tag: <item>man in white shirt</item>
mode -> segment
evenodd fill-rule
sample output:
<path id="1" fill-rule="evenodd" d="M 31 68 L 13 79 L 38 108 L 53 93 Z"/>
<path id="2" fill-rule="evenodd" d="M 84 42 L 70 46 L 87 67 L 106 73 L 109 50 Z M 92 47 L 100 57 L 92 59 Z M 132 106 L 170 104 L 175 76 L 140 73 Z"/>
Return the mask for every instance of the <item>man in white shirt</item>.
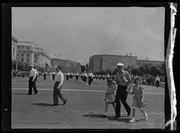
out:
<path id="1" fill-rule="evenodd" d="M 76 81 L 78 81 L 79 73 L 77 71 L 76 76 Z"/>
<path id="2" fill-rule="evenodd" d="M 88 83 L 90 86 L 93 80 L 93 76 L 94 76 L 91 70 L 89 70 L 88 77 Z"/>
<path id="3" fill-rule="evenodd" d="M 54 85 L 53 90 L 53 105 L 56 106 L 58 105 L 58 97 L 63 101 L 63 105 L 65 105 L 67 101 L 68 100 L 64 98 L 61 92 L 61 91 L 63 84 L 64 80 L 64 76 L 62 72 L 61 73 L 61 68 L 59 65 L 57 68 L 57 75 L 56 76 Z"/>
<path id="4" fill-rule="evenodd" d="M 124 65 L 125 64 L 119 63 L 118 62 L 117 67 L 118 72 L 116 74 L 116 82 L 118 86 L 117 87 L 116 98 L 115 103 L 116 101 L 116 114 L 115 118 L 119 118 L 121 116 L 121 103 L 124 105 L 125 108 L 127 112 L 127 116 L 130 116 L 131 110 L 130 106 L 126 103 L 128 102 L 126 102 L 128 93 L 127 92 L 127 86 L 131 84 L 131 78 L 129 73 L 123 69 Z M 121 102 L 120 104 L 120 100 Z"/>
<path id="5" fill-rule="evenodd" d="M 28 95 L 31 95 L 32 93 L 32 87 L 34 91 L 34 94 L 37 94 L 38 91 L 37 90 L 36 84 L 37 72 L 34 68 L 34 65 L 30 65 L 30 69 L 29 78 L 29 90 Z"/>

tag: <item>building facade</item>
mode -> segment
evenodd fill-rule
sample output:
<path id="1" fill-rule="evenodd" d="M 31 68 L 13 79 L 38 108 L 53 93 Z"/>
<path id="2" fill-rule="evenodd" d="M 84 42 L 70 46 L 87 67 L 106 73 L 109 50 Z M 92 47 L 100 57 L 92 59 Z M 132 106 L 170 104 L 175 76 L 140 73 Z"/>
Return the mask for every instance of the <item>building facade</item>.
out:
<path id="1" fill-rule="evenodd" d="M 51 61 L 52 66 L 52 70 L 55 71 L 55 67 L 57 66 L 61 66 L 62 68 L 62 70 L 64 73 L 71 72 L 75 73 L 78 72 L 80 73 L 81 71 L 81 64 L 76 62 L 77 61 L 66 60 L 64 59 L 52 58 Z"/>
<path id="2" fill-rule="evenodd" d="M 139 66 L 143 64 L 148 64 L 157 65 L 161 65 L 165 62 L 163 61 L 159 61 L 145 60 L 137 60 L 137 61 L 136 65 Z"/>
<path id="3" fill-rule="evenodd" d="M 89 58 L 89 69 L 93 71 L 94 72 L 102 71 L 102 70 L 106 71 L 107 70 L 111 70 L 111 71 L 115 70 L 116 66 L 116 64 L 120 62 L 124 64 L 126 68 L 127 67 L 131 65 L 136 65 L 137 57 L 137 56 L 117 55 L 109 55 L 103 54 L 101 55 L 94 55 Z"/>
<path id="4" fill-rule="evenodd" d="M 18 39 L 12 36 L 12 45 L 11 49 L 12 48 L 11 53 L 12 57 L 11 55 L 12 59 L 12 60 L 16 61 L 17 57 L 17 51 Z"/>
<path id="5" fill-rule="evenodd" d="M 23 61 L 29 64 L 33 64 L 37 66 L 44 67 L 51 67 L 51 59 L 47 53 L 41 48 L 36 44 L 31 42 L 19 41 L 17 47 L 17 60 L 19 61 Z"/>

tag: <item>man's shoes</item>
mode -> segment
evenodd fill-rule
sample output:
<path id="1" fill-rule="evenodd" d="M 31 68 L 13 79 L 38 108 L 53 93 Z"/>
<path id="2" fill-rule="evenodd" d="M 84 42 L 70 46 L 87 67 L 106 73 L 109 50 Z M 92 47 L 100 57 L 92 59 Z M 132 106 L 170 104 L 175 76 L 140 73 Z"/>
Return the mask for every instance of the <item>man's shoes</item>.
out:
<path id="1" fill-rule="evenodd" d="M 114 119 L 119 119 L 120 117 L 121 116 L 116 117 L 118 116 L 114 116 Z"/>
<path id="2" fill-rule="evenodd" d="M 58 104 L 54 104 L 51 106 L 58 106 Z"/>
<path id="3" fill-rule="evenodd" d="M 65 105 L 67 101 L 67 98 L 63 103 L 63 105 Z"/>
<path id="4" fill-rule="evenodd" d="M 27 95 L 32 95 L 32 93 L 28 93 Z"/>
<path id="5" fill-rule="evenodd" d="M 39 92 L 37 91 L 33 94 L 35 95 Z"/>
<path id="6" fill-rule="evenodd" d="M 130 116 L 131 112 L 130 110 L 127 114 L 128 118 Z"/>

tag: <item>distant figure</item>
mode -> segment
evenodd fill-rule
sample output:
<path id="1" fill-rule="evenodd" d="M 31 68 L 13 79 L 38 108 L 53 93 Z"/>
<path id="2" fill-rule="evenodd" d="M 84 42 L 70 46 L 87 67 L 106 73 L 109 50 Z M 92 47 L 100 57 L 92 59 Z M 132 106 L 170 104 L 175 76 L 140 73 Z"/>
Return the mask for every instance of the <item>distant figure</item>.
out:
<path id="1" fill-rule="evenodd" d="M 84 83 L 86 82 L 88 74 L 87 76 L 87 74 L 85 70 L 83 79 Z"/>
<path id="2" fill-rule="evenodd" d="M 46 80 L 47 73 L 48 72 L 44 71 L 44 80 Z"/>
<path id="3" fill-rule="evenodd" d="M 157 88 L 158 88 L 160 83 L 160 79 L 158 75 L 157 75 L 155 79 L 155 83 Z"/>
<path id="4" fill-rule="evenodd" d="M 136 107 L 137 109 L 138 107 L 143 114 L 146 121 L 148 119 L 147 114 L 143 109 L 144 106 L 145 108 L 146 104 L 144 101 L 144 96 L 143 89 L 144 89 L 142 85 L 140 85 L 140 78 L 136 78 L 134 81 L 135 85 L 133 86 L 133 90 L 131 93 L 129 89 L 128 93 L 130 94 L 134 94 L 133 101 L 133 106 L 132 104 L 133 109 L 132 114 L 132 119 L 128 122 L 132 123 L 135 122 L 135 115 Z"/>
<path id="5" fill-rule="evenodd" d="M 66 75 L 66 79 L 68 82 L 70 74 L 68 71 Z"/>
<path id="6" fill-rule="evenodd" d="M 78 81 L 79 73 L 77 71 L 76 76 L 76 81 Z"/>
<path id="7" fill-rule="evenodd" d="M 93 74 L 91 70 L 89 70 L 88 77 L 88 83 L 90 86 L 93 80 L 94 75 Z"/>
<path id="8" fill-rule="evenodd" d="M 56 73 L 57 72 L 53 71 L 52 75 L 53 81 L 55 78 Z"/>
<path id="9" fill-rule="evenodd" d="M 61 73 L 61 68 L 59 65 L 56 69 L 57 71 L 57 75 L 55 79 L 56 79 L 54 84 L 53 91 L 53 105 L 56 106 L 58 105 L 58 97 L 63 101 L 63 105 L 65 105 L 67 101 L 68 100 L 64 98 L 61 92 L 64 80 L 64 76 L 62 72 Z"/>
<path id="10" fill-rule="evenodd" d="M 115 102 L 116 88 L 116 83 L 112 80 L 108 80 L 107 86 L 107 90 L 104 101 L 105 101 L 105 110 L 104 114 L 105 112 L 105 117 L 106 117 L 109 104 L 113 104 L 112 105 L 114 109 L 115 112 Z"/>
<path id="11" fill-rule="evenodd" d="M 30 65 L 30 69 L 29 78 L 29 90 L 28 95 L 31 95 L 32 93 L 32 87 L 34 91 L 34 94 L 37 94 L 38 91 L 37 90 L 36 84 L 37 72 L 34 68 L 34 65 Z"/>
<path id="12" fill-rule="evenodd" d="M 108 72 L 106 76 L 107 84 L 110 78 L 110 76 Z"/>

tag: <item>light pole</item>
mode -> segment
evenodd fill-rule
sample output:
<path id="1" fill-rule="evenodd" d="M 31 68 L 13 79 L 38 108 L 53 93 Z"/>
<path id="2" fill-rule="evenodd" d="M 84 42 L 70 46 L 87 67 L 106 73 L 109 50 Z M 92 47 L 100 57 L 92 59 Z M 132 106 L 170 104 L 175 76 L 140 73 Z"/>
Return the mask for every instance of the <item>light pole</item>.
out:
<path id="1" fill-rule="evenodd" d="M 131 55 L 129 56 L 130 58 L 130 76 L 131 74 L 131 61 L 132 53 L 128 53 L 125 55 Z"/>
<path id="2" fill-rule="evenodd" d="M 130 53 L 130 76 L 131 74 L 131 59 L 132 53 Z"/>

